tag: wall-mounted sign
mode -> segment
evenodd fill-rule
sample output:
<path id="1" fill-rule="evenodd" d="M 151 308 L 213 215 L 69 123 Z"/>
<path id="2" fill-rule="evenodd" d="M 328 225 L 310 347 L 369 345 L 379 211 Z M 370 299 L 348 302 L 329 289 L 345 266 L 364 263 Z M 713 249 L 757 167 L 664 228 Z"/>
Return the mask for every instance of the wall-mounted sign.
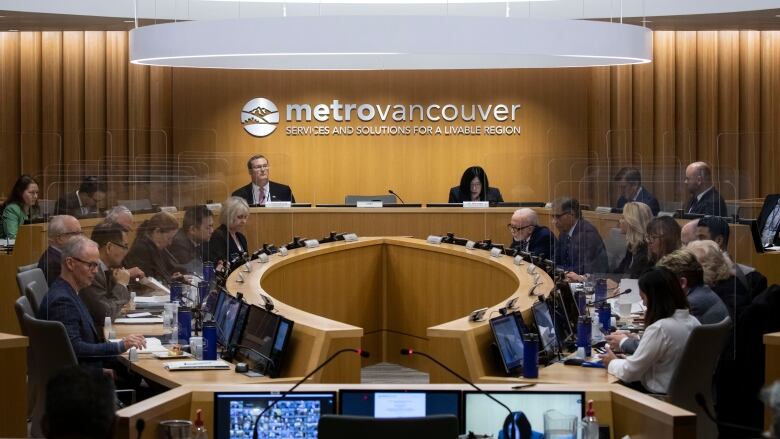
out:
<path id="1" fill-rule="evenodd" d="M 288 136 L 407 136 L 411 135 L 440 136 L 520 135 L 520 126 L 515 125 L 521 104 L 428 104 L 344 104 L 334 99 L 330 104 L 287 104 L 285 112 L 286 127 L 284 132 Z M 241 122 L 247 132 L 256 137 L 265 137 L 272 133 L 279 121 L 279 113 L 275 104 L 266 98 L 254 98 L 245 105 L 241 114 Z M 340 123 L 333 127 L 333 122 Z"/>

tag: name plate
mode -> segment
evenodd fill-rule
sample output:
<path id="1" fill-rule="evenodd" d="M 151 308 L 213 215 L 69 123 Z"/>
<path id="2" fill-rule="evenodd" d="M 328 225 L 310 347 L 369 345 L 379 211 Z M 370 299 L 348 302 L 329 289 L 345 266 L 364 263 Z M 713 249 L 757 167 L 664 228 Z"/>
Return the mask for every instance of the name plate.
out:
<path id="1" fill-rule="evenodd" d="M 176 206 L 161 206 L 160 209 L 161 212 L 173 213 L 177 213 L 178 210 Z"/>
<path id="2" fill-rule="evenodd" d="M 291 208 L 293 204 L 289 201 L 270 201 L 266 203 L 265 202 L 265 207 L 268 208 Z"/>
<path id="3" fill-rule="evenodd" d="M 379 208 L 383 207 L 383 205 L 382 201 L 359 201 L 356 203 L 356 207 L 361 208 Z"/>
<path id="4" fill-rule="evenodd" d="M 357 235 L 354 233 L 348 233 L 344 235 L 344 238 L 345 242 L 354 242 L 358 241 L 358 235 Z"/>
<path id="5" fill-rule="evenodd" d="M 461 204 L 463 208 L 489 208 L 489 202 L 487 201 L 465 201 Z"/>
<path id="6" fill-rule="evenodd" d="M 430 235 L 426 238 L 427 243 L 431 244 L 438 245 L 442 243 L 442 236 Z"/>
<path id="7" fill-rule="evenodd" d="M 319 247 L 319 243 L 318 240 L 314 239 L 310 239 L 304 241 L 306 248 L 314 248 Z"/>
<path id="8" fill-rule="evenodd" d="M 212 212 L 221 210 L 222 206 L 222 204 L 220 203 L 208 203 L 210 204 L 206 204 L 206 208 Z"/>
<path id="9" fill-rule="evenodd" d="M 502 257 L 503 253 L 502 249 L 497 247 L 492 247 L 490 253 L 491 257 L 496 258 Z"/>

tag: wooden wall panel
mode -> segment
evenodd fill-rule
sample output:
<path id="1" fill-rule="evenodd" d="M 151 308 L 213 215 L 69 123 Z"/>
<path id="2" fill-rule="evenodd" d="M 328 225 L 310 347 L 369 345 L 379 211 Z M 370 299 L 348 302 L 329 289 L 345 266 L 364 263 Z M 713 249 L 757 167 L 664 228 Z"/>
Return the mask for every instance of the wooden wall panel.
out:
<path id="1" fill-rule="evenodd" d="M 409 202 L 444 201 L 448 187 L 456 184 L 464 167 L 481 163 L 508 200 L 547 200 L 570 193 L 596 205 L 608 204 L 616 195 L 610 181 L 618 167 L 630 163 L 641 167 L 649 187 L 663 200 L 681 200 L 680 185 L 681 169 L 693 159 L 713 162 L 725 185 L 727 180 L 737 189 L 724 191 L 728 197 L 755 198 L 780 189 L 774 164 L 780 142 L 780 32 L 761 31 L 654 32 L 654 63 L 629 67 L 580 69 L 435 72 L 260 72 L 151 68 L 129 65 L 127 32 L 54 32 L 0 33 L 0 140 L 5 160 L 0 175 L 0 195 L 6 192 L 21 171 L 44 176 L 45 197 L 54 199 L 60 189 L 72 190 L 85 173 L 102 172 L 120 180 L 147 175 L 189 175 L 197 178 L 182 185 L 162 184 L 153 192 L 141 184 L 127 189 L 132 197 L 151 197 L 158 203 L 218 200 L 246 181 L 245 158 L 261 151 L 271 158 L 273 179 L 290 183 L 300 201 L 339 202 L 346 193 L 383 193 L 391 187 Z M 249 98 L 266 96 L 283 108 L 289 102 L 315 103 L 338 99 L 343 103 L 523 103 L 517 123 L 523 130 L 521 136 L 364 136 L 342 137 L 286 136 L 284 121 L 270 138 L 256 139 L 242 132 L 237 112 Z M 125 185 L 115 185 L 113 199 L 123 198 Z"/>
<path id="2" fill-rule="evenodd" d="M 107 92 L 106 72 L 107 68 L 107 53 L 106 32 L 89 31 L 85 32 L 84 43 L 84 116 L 83 147 L 78 158 L 72 160 L 78 160 L 75 167 L 77 171 L 73 177 L 69 178 L 72 185 L 81 178 L 83 167 L 89 160 L 95 168 L 99 159 L 105 157 L 107 140 L 107 116 L 108 108 L 106 100 Z"/>
<path id="3" fill-rule="evenodd" d="M 19 172 L 28 173 L 40 167 L 41 135 L 41 121 L 42 117 L 41 96 L 41 42 L 42 36 L 40 32 L 21 32 L 20 67 L 21 133 Z"/>
<path id="4" fill-rule="evenodd" d="M 3 154 L 4 160 L 0 177 L 0 195 L 7 196 L 20 171 L 20 86 L 19 82 L 20 58 L 20 32 L 0 32 L 0 150 Z"/>
<path id="5" fill-rule="evenodd" d="M 90 46 L 94 45 L 93 35 L 85 32 L 69 31 L 63 33 L 63 121 L 62 144 L 61 148 L 57 153 L 57 166 L 48 166 L 47 171 L 57 183 L 50 185 L 50 194 L 46 197 L 54 199 L 63 191 L 69 190 L 73 187 L 73 183 L 63 183 L 61 176 L 64 172 L 66 163 L 77 162 L 82 159 L 85 142 L 85 118 L 86 96 L 93 96 L 99 85 L 94 74 L 87 78 L 85 65 L 88 58 L 91 64 L 96 62 L 96 55 L 87 56 L 85 50 L 88 40 Z M 89 84 L 89 93 L 85 92 L 86 88 L 85 84 Z M 77 180 L 77 176 L 72 179 Z"/>

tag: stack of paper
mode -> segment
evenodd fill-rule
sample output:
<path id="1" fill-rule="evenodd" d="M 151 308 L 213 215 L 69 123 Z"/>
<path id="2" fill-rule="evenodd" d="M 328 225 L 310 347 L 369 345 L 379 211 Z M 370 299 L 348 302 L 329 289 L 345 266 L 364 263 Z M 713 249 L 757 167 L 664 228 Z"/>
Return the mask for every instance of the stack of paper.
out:
<path id="1" fill-rule="evenodd" d="M 166 352 L 169 350 L 163 346 L 160 339 L 153 337 L 145 337 L 146 344 L 146 348 L 138 351 L 140 353 L 149 353 L 162 352 Z"/>
<path id="2" fill-rule="evenodd" d="M 189 361 L 167 362 L 163 363 L 165 368 L 171 371 L 194 370 L 225 370 L 230 369 L 230 364 L 222 360 L 200 360 L 198 361 Z"/>

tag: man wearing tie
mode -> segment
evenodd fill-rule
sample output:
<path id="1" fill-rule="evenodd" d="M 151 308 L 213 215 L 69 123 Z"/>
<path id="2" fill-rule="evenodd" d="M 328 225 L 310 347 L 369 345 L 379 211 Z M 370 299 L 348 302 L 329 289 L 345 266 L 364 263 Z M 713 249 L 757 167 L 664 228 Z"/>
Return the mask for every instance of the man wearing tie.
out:
<path id="1" fill-rule="evenodd" d="M 619 170 L 615 177 L 615 181 L 621 194 L 616 203 L 616 208 L 622 209 L 626 203 L 632 201 L 645 203 L 649 206 L 653 215 L 657 215 L 660 210 L 660 206 L 657 200 L 641 183 L 641 174 L 638 169 L 631 167 L 624 167 Z"/>
<path id="2" fill-rule="evenodd" d="M 717 216 L 728 216 L 728 212 L 726 204 L 719 192 L 714 188 L 711 168 L 706 162 L 693 162 L 686 169 L 684 182 L 686 189 L 691 196 L 685 205 L 684 210 L 685 213 L 699 214 Z"/>
<path id="3" fill-rule="evenodd" d="M 248 171 L 252 181 L 247 185 L 240 188 L 233 192 L 233 196 L 244 198 L 250 206 L 255 205 L 264 205 L 270 201 L 289 201 L 295 204 L 295 199 L 289 186 L 271 181 L 270 178 L 269 162 L 263 155 L 254 155 L 247 162 Z"/>
<path id="4" fill-rule="evenodd" d="M 95 215 L 98 213 L 98 205 L 105 199 L 107 190 L 106 183 L 93 176 L 89 176 L 84 179 L 77 191 L 65 194 L 57 200 L 54 210 L 55 215 L 70 215 L 78 218 L 86 216 Z"/>
<path id="5" fill-rule="evenodd" d="M 129 246 L 126 233 L 118 224 L 103 222 L 94 228 L 91 237 L 97 243 L 99 254 L 98 269 L 91 284 L 82 290 L 79 294 L 90 313 L 98 331 L 102 331 L 105 317 L 111 317 L 112 322 L 119 315 L 121 308 L 131 299 L 127 288 L 131 275 L 129 271 L 122 267 L 122 262 L 128 252 Z"/>
<path id="6" fill-rule="evenodd" d="M 552 205 L 552 221 L 559 233 L 555 256 L 557 265 L 567 271 L 567 280 L 577 282 L 582 280 L 582 275 L 593 273 L 606 273 L 608 269 L 608 261 L 606 249 L 600 234 L 594 226 L 582 217 L 578 200 L 572 198 L 564 197 L 554 201 Z"/>
<path id="7" fill-rule="evenodd" d="M 529 208 L 523 208 L 514 212 L 507 227 L 511 233 L 513 238 L 511 248 L 517 249 L 545 259 L 554 259 L 555 239 L 548 227 L 538 225 L 538 217 L 535 211 Z"/>

